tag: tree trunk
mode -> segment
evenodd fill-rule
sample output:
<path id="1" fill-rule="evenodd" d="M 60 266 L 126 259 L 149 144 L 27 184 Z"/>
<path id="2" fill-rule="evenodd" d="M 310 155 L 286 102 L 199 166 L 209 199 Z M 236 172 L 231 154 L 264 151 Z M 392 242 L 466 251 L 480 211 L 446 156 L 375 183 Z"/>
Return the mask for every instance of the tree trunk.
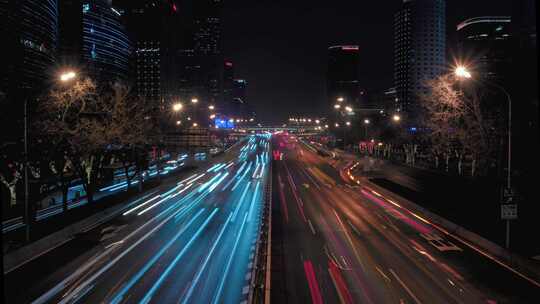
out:
<path id="1" fill-rule="evenodd" d="M 138 176 L 139 183 L 138 187 L 138 191 L 141 192 L 143 191 L 143 183 L 142 170 L 140 170 Z"/>
<path id="2" fill-rule="evenodd" d="M 131 180 L 129 176 L 129 168 L 124 162 L 124 167 L 126 182 L 127 183 L 126 192 L 129 190 L 131 184 Z"/>
<path id="3" fill-rule="evenodd" d="M 8 184 L 8 188 L 10 193 L 10 205 L 12 206 L 16 205 L 17 201 L 16 190 L 16 184 Z"/>
<path id="4" fill-rule="evenodd" d="M 68 195 L 69 185 L 62 177 L 61 183 L 62 201 L 62 208 L 65 213 L 68 209 Z"/>

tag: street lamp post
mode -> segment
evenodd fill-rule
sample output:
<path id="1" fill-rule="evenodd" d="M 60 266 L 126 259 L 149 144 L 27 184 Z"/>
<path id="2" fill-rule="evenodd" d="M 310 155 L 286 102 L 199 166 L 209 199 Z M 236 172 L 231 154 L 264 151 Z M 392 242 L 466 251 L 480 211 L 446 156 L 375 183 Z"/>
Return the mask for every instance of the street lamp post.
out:
<path id="1" fill-rule="evenodd" d="M 370 120 L 368 119 L 364 119 L 364 123 L 365 135 L 366 141 L 368 138 L 368 127 L 370 123 Z"/>
<path id="2" fill-rule="evenodd" d="M 506 95 L 508 107 L 508 113 L 507 138 L 508 142 L 507 149 L 507 177 L 506 186 L 509 192 L 511 190 L 511 173 L 512 163 L 511 165 L 512 155 L 511 153 L 512 149 L 512 102 L 511 97 L 507 90 L 503 87 L 494 83 L 485 82 L 503 92 Z M 464 79 L 468 79 L 472 78 L 472 76 L 465 66 L 460 66 L 455 69 L 455 74 L 457 78 Z M 510 244 L 510 221 L 508 218 L 506 221 L 506 240 L 505 244 L 507 249 L 509 248 Z"/>
<path id="3" fill-rule="evenodd" d="M 28 105 L 28 101 L 29 97 L 27 96 L 24 102 L 24 186 L 25 198 L 24 203 L 26 224 L 25 231 L 25 238 L 28 243 L 30 240 L 31 213 L 29 209 L 29 195 L 28 172 L 28 160 L 29 162 L 28 153 L 28 108 L 27 110 Z"/>
<path id="4" fill-rule="evenodd" d="M 26 96 L 24 100 L 23 110 L 24 112 L 23 116 L 24 120 L 24 161 L 23 165 L 24 175 L 24 206 L 25 212 L 24 214 L 26 223 L 25 228 L 25 238 L 27 242 L 30 241 L 30 237 L 32 217 L 32 212 L 30 212 L 29 191 L 29 172 L 28 168 L 29 158 L 28 144 L 29 132 L 28 127 L 29 121 L 28 108 L 29 96 Z M 74 71 L 65 71 L 59 75 L 59 81 L 63 83 L 67 83 L 73 80 L 77 77 L 77 73 Z"/>

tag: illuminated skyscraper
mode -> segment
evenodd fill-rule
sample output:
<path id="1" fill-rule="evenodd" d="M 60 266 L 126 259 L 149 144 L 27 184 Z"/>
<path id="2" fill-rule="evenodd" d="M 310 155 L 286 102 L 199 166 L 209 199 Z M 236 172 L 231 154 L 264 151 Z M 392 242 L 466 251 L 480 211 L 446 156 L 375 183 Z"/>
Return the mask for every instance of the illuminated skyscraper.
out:
<path id="1" fill-rule="evenodd" d="M 0 90 L 10 98 L 22 89 L 27 90 L 37 89 L 51 79 L 53 65 L 56 60 L 58 41 L 58 9 L 56 0 L 5 0 L 0 3 L 2 43 L 6 56 L 1 56 L 1 80 Z"/>
<path id="2" fill-rule="evenodd" d="M 104 82 L 127 79 L 129 75 L 129 58 L 131 54 L 131 44 L 124 25 L 121 20 L 122 13 L 117 9 L 111 6 L 110 1 L 106 0 L 82 0 L 82 6 L 83 18 L 82 22 L 83 36 L 82 56 L 86 66 L 87 74 L 100 83 Z"/>
<path id="3" fill-rule="evenodd" d="M 359 94 L 360 90 L 359 85 L 359 73 L 358 69 L 359 59 L 359 47 L 355 45 L 341 45 L 337 46 L 332 46 L 328 48 L 327 81 L 327 94 L 329 103 L 333 105 L 339 97 L 350 103 L 358 104 L 359 100 Z"/>
<path id="4" fill-rule="evenodd" d="M 457 30 L 459 42 L 460 55 L 460 59 L 472 69 L 474 73 L 485 80 L 496 81 L 501 81 L 508 73 L 510 67 L 511 55 L 511 18 L 508 16 L 486 16 L 472 18 L 465 20 L 457 25 Z"/>
<path id="5" fill-rule="evenodd" d="M 55 67 L 58 39 L 58 13 L 56 0 L 1 0 L 0 5 L 0 32 L 2 39 L 2 54 L 0 58 L 0 130 L 0 142 L 6 144 L 19 141 L 22 137 L 24 105 L 24 100 L 32 101 L 37 95 L 42 93 L 46 86 L 55 80 Z M 29 101 L 28 106 L 32 109 L 37 103 Z"/>
<path id="6" fill-rule="evenodd" d="M 404 0 L 401 9 L 394 15 L 394 83 L 397 93 L 397 99 L 396 108 L 414 112 L 419 95 L 427 91 L 425 81 L 437 77 L 446 71 L 445 57 L 446 47 L 445 0 Z"/>

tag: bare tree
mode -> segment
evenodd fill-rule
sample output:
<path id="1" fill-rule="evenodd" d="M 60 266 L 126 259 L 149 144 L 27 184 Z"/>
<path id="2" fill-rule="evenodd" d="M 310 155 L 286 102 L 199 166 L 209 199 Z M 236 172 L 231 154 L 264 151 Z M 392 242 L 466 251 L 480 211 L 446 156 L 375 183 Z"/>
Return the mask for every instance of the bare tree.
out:
<path id="1" fill-rule="evenodd" d="M 493 104 L 488 104 L 480 90 L 471 90 L 467 88 L 457 89 L 458 84 L 453 75 L 445 75 L 428 82 L 429 93 L 421 97 L 422 105 L 425 110 L 425 124 L 429 130 L 428 137 L 438 166 L 438 156 L 444 156 L 447 171 L 450 159 L 453 155 L 457 161 L 458 173 L 462 174 L 464 160 L 468 155 L 471 159 L 471 174 L 476 175 L 478 165 L 484 166 L 492 159 L 499 133 L 496 127 L 497 113 Z"/>

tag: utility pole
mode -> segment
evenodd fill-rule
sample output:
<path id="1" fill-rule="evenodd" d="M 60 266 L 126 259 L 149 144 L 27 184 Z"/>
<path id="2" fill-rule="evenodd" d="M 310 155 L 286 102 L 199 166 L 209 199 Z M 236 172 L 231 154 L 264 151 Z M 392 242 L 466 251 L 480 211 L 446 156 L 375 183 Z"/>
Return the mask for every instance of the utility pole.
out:
<path id="1" fill-rule="evenodd" d="M 29 201 L 28 166 L 29 159 L 28 154 L 28 95 L 24 100 L 24 191 L 25 193 L 24 198 L 25 218 L 26 222 L 25 233 L 25 238 L 28 243 L 30 239 L 31 213 L 29 209 Z"/>

